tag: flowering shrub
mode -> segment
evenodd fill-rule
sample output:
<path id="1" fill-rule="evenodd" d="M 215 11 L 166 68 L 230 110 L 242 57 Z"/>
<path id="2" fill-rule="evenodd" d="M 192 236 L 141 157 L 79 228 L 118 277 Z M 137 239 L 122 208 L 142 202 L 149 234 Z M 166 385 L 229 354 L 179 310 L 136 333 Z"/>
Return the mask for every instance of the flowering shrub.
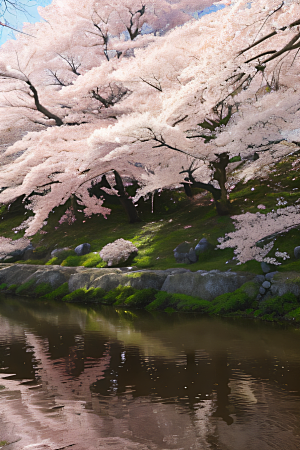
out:
<path id="1" fill-rule="evenodd" d="M 138 252 L 138 249 L 129 241 L 125 240 L 121 238 L 122 239 L 118 239 L 112 243 L 107 244 L 100 252 L 100 256 L 103 261 L 107 262 L 108 267 L 114 266 L 126 261 L 127 261 L 132 254 Z"/>

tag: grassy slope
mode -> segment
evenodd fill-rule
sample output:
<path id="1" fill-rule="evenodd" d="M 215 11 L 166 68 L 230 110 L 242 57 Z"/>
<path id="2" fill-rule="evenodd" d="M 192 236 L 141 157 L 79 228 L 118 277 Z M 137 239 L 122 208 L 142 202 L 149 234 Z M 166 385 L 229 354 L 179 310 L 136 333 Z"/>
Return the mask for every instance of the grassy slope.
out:
<path id="1" fill-rule="evenodd" d="M 199 193 L 192 199 L 187 198 L 183 192 L 168 191 L 154 195 L 154 214 L 151 213 L 151 201 L 140 201 L 139 211 L 143 221 L 137 224 L 128 224 L 126 216 L 118 204 L 104 205 L 112 208 L 111 214 L 106 220 L 102 216 L 85 219 L 82 213 L 77 212 L 77 219 L 73 225 L 63 224 L 56 229 L 59 220 L 67 206 L 59 207 L 51 214 L 47 225 L 42 229 L 46 234 L 37 234 L 31 241 L 36 247 L 35 262 L 44 264 L 49 258 L 49 252 L 55 248 L 68 247 L 74 249 L 79 243 L 90 242 L 92 252 L 99 252 L 104 245 L 119 238 L 129 239 L 138 247 L 139 253 L 130 264 L 142 268 L 165 269 L 171 267 L 186 267 L 188 266 L 175 263 L 172 250 L 181 242 L 187 241 L 194 245 L 204 236 L 214 247 L 217 243 L 217 238 L 234 229 L 231 217 L 218 217 L 209 194 Z M 251 180 L 246 184 L 241 183 L 237 184 L 231 194 L 232 214 L 240 214 L 248 211 L 266 213 L 284 206 L 276 206 L 279 198 L 286 202 L 285 206 L 291 205 L 300 199 L 298 172 L 300 161 L 299 155 L 295 154 L 286 158 L 274 166 L 272 172 L 264 179 Z M 201 269 L 238 270 L 247 270 L 261 274 L 260 264 L 254 261 L 236 266 L 233 249 L 224 250 L 213 250 L 200 257 L 199 261 L 188 268 L 194 271 Z M 300 245 L 300 227 L 277 238 L 275 247 L 268 256 L 273 256 L 276 250 L 288 252 L 291 258 L 279 266 L 279 270 L 300 270 L 300 261 L 295 260 L 293 253 L 294 246 Z M 15 233 L 12 228 L 19 225 L 24 219 L 24 208 L 19 201 L 11 207 L 9 211 L 2 209 L 0 216 L 0 235 L 17 239 L 23 235 L 22 231 Z M 69 258 L 64 264 L 95 266 L 99 263 L 99 257 L 92 254 L 81 258 L 77 257 Z M 260 210 L 256 208 L 260 204 L 265 204 L 266 210 Z"/>

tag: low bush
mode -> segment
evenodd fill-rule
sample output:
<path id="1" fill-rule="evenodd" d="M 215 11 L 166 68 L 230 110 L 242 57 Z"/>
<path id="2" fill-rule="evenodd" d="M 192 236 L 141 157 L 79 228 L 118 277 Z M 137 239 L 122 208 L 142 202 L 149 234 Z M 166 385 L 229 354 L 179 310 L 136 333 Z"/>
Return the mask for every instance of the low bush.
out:
<path id="1" fill-rule="evenodd" d="M 111 304 L 111 305 L 115 303 L 119 304 L 124 303 L 127 298 L 131 295 L 136 292 L 136 290 L 130 286 L 123 286 L 119 285 L 118 287 L 106 293 L 103 298 L 103 303 L 107 304 Z"/>
<path id="2" fill-rule="evenodd" d="M 198 298 L 183 294 L 170 294 L 163 291 L 159 291 L 156 295 L 154 301 L 149 304 L 146 308 L 149 311 L 159 310 L 163 310 L 167 312 L 177 311 L 188 312 L 194 312 L 209 313 L 212 304 L 208 301 Z"/>
<path id="3" fill-rule="evenodd" d="M 3 290 L 7 288 L 7 284 L 6 283 L 2 283 L 1 285 L 0 283 L 0 290 Z"/>
<path id="4" fill-rule="evenodd" d="M 272 314 L 277 317 L 281 317 L 292 311 L 296 309 L 300 306 L 295 295 L 291 293 L 288 293 L 281 296 L 278 296 L 274 298 L 268 299 L 260 303 L 260 308 L 263 315 L 267 314 L 268 315 Z"/>
<path id="5" fill-rule="evenodd" d="M 298 305 L 298 307 L 292 310 L 285 315 L 285 318 L 289 320 L 293 320 L 297 322 L 300 322 L 300 308 Z"/>
<path id="6" fill-rule="evenodd" d="M 114 305 L 120 305 L 124 304 L 128 297 L 132 296 L 133 294 L 137 292 L 133 287 L 129 286 L 122 286 L 120 285 L 114 293 L 114 295 L 116 294 Z"/>
<path id="7" fill-rule="evenodd" d="M 59 265 L 59 259 L 58 257 L 54 257 L 52 258 L 48 261 L 47 261 L 45 265 Z"/>
<path id="8" fill-rule="evenodd" d="M 101 288 L 93 288 L 87 289 L 85 288 L 81 288 L 69 293 L 62 298 L 63 301 L 68 302 L 79 302 L 96 301 L 102 299 L 105 293 L 105 291 Z"/>
<path id="9" fill-rule="evenodd" d="M 68 284 L 67 282 L 60 286 L 56 289 L 42 296 L 41 299 L 46 300 L 60 300 L 69 293 Z"/>
<path id="10" fill-rule="evenodd" d="M 34 294 L 40 297 L 49 293 L 52 292 L 53 289 L 50 283 L 40 283 L 34 290 Z"/>
<path id="11" fill-rule="evenodd" d="M 7 290 L 11 292 L 12 293 L 14 293 L 18 287 L 18 285 L 16 284 L 11 284 L 13 285 L 9 285 L 7 288 Z"/>
<path id="12" fill-rule="evenodd" d="M 158 291 L 157 290 L 152 288 L 147 288 L 149 289 L 144 289 L 136 291 L 133 295 L 129 296 L 125 301 L 125 305 L 130 307 L 141 308 L 146 306 L 154 300 L 156 295 Z"/>
<path id="13" fill-rule="evenodd" d="M 105 267 L 106 265 L 106 264 L 102 259 L 98 253 L 89 253 L 88 255 L 84 255 L 82 258 L 82 260 L 81 262 L 84 267 L 98 267 L 98 265 Z"/>
<path id="14" fill-rule="evenodd" d="M 227 314 L 238 311 L 244 311 L 251 308 L 251 307 L 255 306 L 255 299 L 258 293 L 258 285 L 252 282 L 248 282 L 233 292 L 229 293 L 223 294 L 215 298 L 212 302 L 211 312 L 215 314 Z"/>
<path id="15" fill-rule="evenodd" d="M 25 295 L 31 293 L 33 290 L 33 285 L 35 282 L 36 281 L 32 279 L 20 285 L 15 291 L 16 294 L 19 295 Z"/>
<path id="16" fill-rule="evenodd" d="M 76 267 L 80 265 L 80 261 L 81 257 L 76 255 L 71 255 L 69 256 L 61 262 L 61 266 Z"/>
<path id="17" fill-rule="evenodd" d="M 66 266 L 71 267 L 82 266 L 91 268 L 94 267 L 100 268 L 105 267 L 107 266 L 106 262 L 104 262 L 98 253 L 91 253 L 82 256 L 78 256 L 73 254 L 68 256 L 63 260 L 61 262 L 61 266 Z M 54 263 L 57 264 L 57 262 Z M 51 259 L 49 262 L 50 263 Z"/>

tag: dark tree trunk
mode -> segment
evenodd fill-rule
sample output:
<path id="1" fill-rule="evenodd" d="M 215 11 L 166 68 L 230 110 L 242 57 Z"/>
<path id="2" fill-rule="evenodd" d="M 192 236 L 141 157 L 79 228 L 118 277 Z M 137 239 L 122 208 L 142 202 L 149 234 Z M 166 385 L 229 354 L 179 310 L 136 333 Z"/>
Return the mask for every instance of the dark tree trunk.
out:
<path id="1" fill-rule="evenodd" d="M 126 191 L 121 177 L 118 172 L 114 170 L 113 172 L 115 179 L 115 185 L 113 188 L 117 191 L 118 195 L 110 194 L 100 188 L 106 187 L 104 188 L 113 189 L 109 182 L 105 174 L 101 176 L 103 177 L 99 183 L 93 185 L 89 190 L 89 195 L 92 196 L 94 195 L 98 198 L 102 198 L 112 197 L 117 198 L 125 210 L 129 220 L 129 223 L 133 223 L 140 222 L 141 220 L 135 207 L 130 197 Z"/>
<path id="2" fill-rule="evenodd" d="M 125 190 L 122 179 L 118 172 L 115 170 L 112 172 L 114 173 L 116 185 L 115 184 L 114 189 L 116 189 L 118 193 L 118 197 L 121 204 L 124 208 L 128 217 L 129 221 L 129 223 L 133 223 L 140 222 L 141 220 L 131 198 L 128 195 Z"/>
<path id="3" fill-rule="evenodd" d="M 182 182 L 186 195 L 189 197 L 193 197 L 192 187 L 197 188 L 203 189 L 208 191 L 212 194 L 216 207 L 217 213 L 220 215 L 225 215 L 229 214 L 230 203 L 227 197 L 228 195 L 227 190 L 225 184 L 227 180 L 226 172 L 226 168 L 229 162 L 229 156 L 226 152 L 218 155 L 218 159 L 211 164 L 214 169 L 214 179 L 218 181 L 220 188 L 215 188 L 212 184 L 200 182 L 195 180 L 193 173 L 196 169 L 195 167 L 193 170 L 193 162 L 188 169 L 181 172 L 182 173 L 187 173 L 188 175 L 185 179 L 186 182 Z"/>
<path id="4" fill-rule="evenodd" d="M 189 197 L 193 197 L 193 193 L 191 188 L 191 184 L 189 183 L 182 183 L 184 188 L 185 194 Z"/>
<path id="5" fill-rule="evenodd" d="M 226 180 L 227 182 L 226 168 L 229 162 L 229 157 L 228 153 L 223 153 L 218 155 L 218 160 L 212 163 L 213 168 L 214 167 L 215 171 L 214 175 L 214 179 L 218 181 L 221 191 L 221 195 L 219 199 L 214 198 L 216 206 L 217 211 L 219 215 L 225 215 L 229 214 L 230 210 L 230 203 L 227 197 L 228 195 L 227 190 L 225 186 Z"/>

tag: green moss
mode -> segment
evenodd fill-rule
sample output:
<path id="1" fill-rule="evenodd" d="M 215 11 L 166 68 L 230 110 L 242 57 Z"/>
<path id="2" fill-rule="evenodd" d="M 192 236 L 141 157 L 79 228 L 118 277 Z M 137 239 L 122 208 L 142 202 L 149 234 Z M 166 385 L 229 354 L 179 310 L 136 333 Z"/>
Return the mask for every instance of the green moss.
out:
<path id="1" fill-rule="evenodd" d="M 3 290 L 7 288 L 7 284 L 6 283 L 2 283 L 1 285 L 0 283 L 0 290 Z"/>
<path id="2" fill-rule="evenodd" d="M 177 311 L 187 312 L 191 312 L 208 313 L 211 307 L 211 303 L 205 300 L 182 294 L 171 294 L 163 291 L 159 291 L 156 295 L 154 301 L 149 304 L 146 308 L 149 311 L 162 310 L 166 311 L 170 308 Z"/>
<path id="3" fill-rule="evenodd" d="M 236 157 L 232 157 L 229 161 L 229 163 L 232 163 L 241 161 L 241 156 L 234 156 Z"/>
<path id="4" fill-rule="evenodd" d="M 271 314 L 275 317 L 281 317 L 294 310 L 298 308 L 299 304 L 295 295 L 290 293 L 288 293 L 281 296 L 277 296 L 274 298 L 268 299 L 264 301 L 259 305 L 263 315 L 266 314 L 270 315 Z"/>
<path id="5" fill-rule="evenodd" d="M 40 283 L 35 289 L 33 293 L 39 297 L 47 294 L 51 292 L 52 292 L 53 289 L 50 283 Z"/>
<path id="6" fill-rule="evenodd" d="M 95 268 L 103 268 L 107 267 L 107 263 L 103 261 L 101 262 L 95 266 L 97 267 Z"/>
<path id="7" fill-rule="evenodd" d="M 71 267 L 82 266 L 91 268 L 94 267 L 104 267 L 107 265 L 103 261 L 98 253 L 89 253 L 89 254 L 81 256 L 74 255 L 70 255 L 65 259 L 61 262 L 61 266 L 66 266 Z"/>
<path id="8" fill-rule="evenodd" d="M 142 272 L 137 272 L 133 273 L 130 273 L 126 275 L 128 279 L 129 278 L 140 278 L 142 276 Z"/>
<path id="9" fill-rule="evenodd" d="M 11 284 L 13 285 L 9 285 L 7 289 L 9 291 L 13 293 L 15 292 L 18 287 L 18 285 L 16 284 Z"/>
<path id="10" fill-rule="evenodd" d="M 58 265 L 59 263 L 59 259 L 58 257 L 55 257 L 51 258 L 47 263 L 46 261 L 46 265 Z"/>
<path id="11" fill-rule="evenodd" d="M 114 305 L 123 305 L 126 300 L 126 299 L 135 293 L 136 293 L 136 289 L 130 286 L 122 286 L 120 285 L 114 293 L 114 296 L 116 292 L 116 295 Z"/>
<path id="12" fill-rule="evenodd" d="M 41 297 L 44 300 L 60 300 L 69 293 L 68 284 L 67 282 L 63 284 L 56 289 L 51 292 L 46 294 Z"/>
<path id="13" fill-rule="evenodd" d="M 2 447 L 8 444 L 8 441 L 3 440 L 1 441 L 0 442 L 0 447 Z"/>
<path id="14" fill-rule="evenodd" d="M 114 304 L 116 301 L 120 304 L 124 302 L 129 296 L 133 294 L 136 290 L 130 286 L 123 286 L 119 285 L 118 287 L 106 293 L 103 298 L 103 303 L 108 304 Z"/>
<path id="15" fill-rule="evenodd" d="M 295 320 L 296 322 L 300 322 L 300 306 L 288 312 L 285 316 L 286 319 L 291 320 Z"/>
<path id="16" fill-rule="evenodd" d="M 62 261 L 61 266 L 76 267 L 82 265 L 80 264 L 81 260 L 81 257 L 76 255 L 71 255 L 73 256 L 69 256 L 64 260 Z"/>
<path id="17" fill-rule="evenodd" d="M 144 289 L 136 291 L 135 293 L 128 297 L 125 301 L 125 305 L 131 307 L 137 308 L 141 308 L 146 306 L 154 300 L 155 296 L 155 295 L 158 291 L 157 290 L 152 288 L 147 288 L 149 289 Z"/>
<path id="18" fill-rule="evenodd" d="M 43 265 L 45 261 L 40 259 L 27 259 L 29 260 L 23 260 L 17 261 L 15 262 L 21 264 L 34 265 Z"/>
<path id="19" fill-rule="evenodd" d="M 96 301 L 102 299 L 105 293 L 105 291 L 101 288 L 92 288 L 88 289 L 84 288 L 80 288 L 66 295 L 62 298 L 63 301 L 68 302 L 79 302 Z"/>
<path id="20" fill-rule="evenodd" d="M 215 314 L 226 314 L 238 311 L 244 311 L 250 308 L 253 304 L 258 293 L 259 289 L 258 284 L 253 282 L 247 282 L 240 288 L 233 292 L 229 293 L 223 294 L 215 298 L 212 303 L 212 309 L 211 311 Z"/>
<path id="21" fill-rule="evenodd" d="M 35 280 L 32 279 L 22 284 L 16 289 L 15 293 L 18 295 L 24 295 L 29 294 L 33 289 L 32 290 L 34 283 L 35 285 Z"/>
<path id="22" fill-rule="evenodd" d="M 87 255 L 85 255 L 82 259 L 82 266 L 87 267 L 94 267 L 98 266 L 103 267 L 103 262 L 105 268 L 106 263 L 104 263 L 102 259 L 98 253 L 91 253 Z"/>

